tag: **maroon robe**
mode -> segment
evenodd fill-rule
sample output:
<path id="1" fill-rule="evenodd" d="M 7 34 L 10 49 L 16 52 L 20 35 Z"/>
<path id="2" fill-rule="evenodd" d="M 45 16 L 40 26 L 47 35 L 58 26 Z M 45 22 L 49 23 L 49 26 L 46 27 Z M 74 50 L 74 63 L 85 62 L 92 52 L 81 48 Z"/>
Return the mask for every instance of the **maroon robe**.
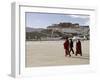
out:
<path id="1" fill-rule="evenodd" d="M 69 41 L 67 39 L 64 43 L 65 55 L 69 55 Z"/>
<path id="2" fill-rule="evenodd" d="M 76 44 L 76 56 L 78 54 L 82 55 L 81 44 L 81 42 L 79 40 Z"/>

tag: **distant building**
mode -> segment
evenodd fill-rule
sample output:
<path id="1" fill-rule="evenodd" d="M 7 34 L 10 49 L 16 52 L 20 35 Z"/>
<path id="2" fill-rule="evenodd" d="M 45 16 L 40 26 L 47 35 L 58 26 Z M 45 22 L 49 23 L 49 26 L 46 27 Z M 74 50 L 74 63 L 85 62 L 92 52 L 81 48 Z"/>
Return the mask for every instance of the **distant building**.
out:
<path id="1" fill-rule="evenodd" d="M 89 29 L 89 26 L 81 26 L 77 23 L 73 24 L 71 23 L 67 23 L 63 22 L 65 23 L 54 24 L 50 26 L 47 27 L 47 29 L 50 29 L 54 31 L 58 31 L 62 33 L 69 34 L 79 34 L 83 35 L 90 34 L 88 33 Z"/>
<path id="2" fill-rule="evenodd" d="M 80 27 L 78 23 L 74 24 L 73 23 L 73 27 L 78 28 Z"/>
<path id="3" fill-rule="evenodd" d="M 57 30 L 63 33 L 77 33 L 76 28 L 79 28 L 79 24 L 78 23 L 74 24 L 70 23 L 67 23 L 63 22 L 65 23 L 54 24 L 50 26 L 47 27 L 47 29 Z M 78 33 L 79 33 L 79 32 L 78 31 Z"/>
<path id="4" fill-rule="evenodd" d="M 79 24 L 77 22 L 76 24 L 68 23 L 62 22 L 64 23 L 54 24 L 52 25 L 47 27 L 47 29 L 52 29 L 65 28 L 79 28 Z"/>

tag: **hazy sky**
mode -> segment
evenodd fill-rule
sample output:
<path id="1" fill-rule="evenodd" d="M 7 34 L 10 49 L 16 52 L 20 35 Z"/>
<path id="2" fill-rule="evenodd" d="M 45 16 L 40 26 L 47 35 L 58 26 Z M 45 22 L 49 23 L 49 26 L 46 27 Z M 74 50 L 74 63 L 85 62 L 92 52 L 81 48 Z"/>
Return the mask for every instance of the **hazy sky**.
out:
<path id="1" fill-rule="evenodd" d="M 27 16 L 25 17 L 26 21 L 26 27 L 41 28 L 47 28 L 45 27 L 49 26 L 53 24 L 59 24 L 61 22 L 68 22 L 75 23 L 79 23 L 79 25 L 89 25 L 89 16 L 83 15 L 74 15 L 62 14 L 58 14 L 44 13 L 33 13 L 29 12 L 24 14 Z"/>

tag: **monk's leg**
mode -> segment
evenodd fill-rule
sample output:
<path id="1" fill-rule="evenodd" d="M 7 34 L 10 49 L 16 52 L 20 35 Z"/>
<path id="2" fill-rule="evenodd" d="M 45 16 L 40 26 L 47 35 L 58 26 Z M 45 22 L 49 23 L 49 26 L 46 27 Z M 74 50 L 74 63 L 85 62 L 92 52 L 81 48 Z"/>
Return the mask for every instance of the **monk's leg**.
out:
<path id="1" fill-rule="evenodd" d="M 82 56 L 82 52 L 80 48 L 79 51 L 80 56 Z"/>
<path id="2" fill-rule="evenodd" d="M 68 54 L 68 50 L 66 48 L 65 52 L 65 56 L 69 55 Z"/>
<path id="3" fill-rule="evenodd" d="M 75 55 L 77 56 L 78 50 L 77 52 L 77 48 L 76 51 Z"/>
<path id="4" fill-rule="evenodd" d="M 69 57 L 71 57 L 71 55 L 69 50 L 67 50 L 68 52 Z"/>
<path id="5" fill-rule="evenodd" d="M 72 51 L 74 55 L 74 51 L 72 47 Z"/>
<path id="6" fill-rule="evenodd" d="M 67 56 L 67 53 L 65 49 L 65 56 Z"/>

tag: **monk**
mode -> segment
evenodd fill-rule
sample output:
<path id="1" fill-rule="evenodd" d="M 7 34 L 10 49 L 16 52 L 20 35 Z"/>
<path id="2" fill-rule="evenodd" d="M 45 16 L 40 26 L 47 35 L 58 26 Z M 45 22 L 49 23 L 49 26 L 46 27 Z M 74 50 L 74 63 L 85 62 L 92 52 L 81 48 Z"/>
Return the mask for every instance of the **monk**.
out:
<path id="1" fill-rule="evenodd" d="M 80 54 L 81 57 L 82 55 L 81 43 L 79 39 L 78 40 L 76 43 L 76 54 L 75 54 L 77 57 L 77 54 Z"/>
<path id="2" fill-rule="evenodd" d="M 68 54 L 70 58 L 71 56 L 69 50 L 69 41 L 67 37 L 66 40 L 63 45 L 64 45 L 65 53 L 65 58 Z"/>
<path id="3" fill-rule="evenodd" d="M 70 51 L 69 52 L 73 51 L 71 52 L 74 54 L 73 46 L 73 42 L 71 38 L 70 40 Z"/>

